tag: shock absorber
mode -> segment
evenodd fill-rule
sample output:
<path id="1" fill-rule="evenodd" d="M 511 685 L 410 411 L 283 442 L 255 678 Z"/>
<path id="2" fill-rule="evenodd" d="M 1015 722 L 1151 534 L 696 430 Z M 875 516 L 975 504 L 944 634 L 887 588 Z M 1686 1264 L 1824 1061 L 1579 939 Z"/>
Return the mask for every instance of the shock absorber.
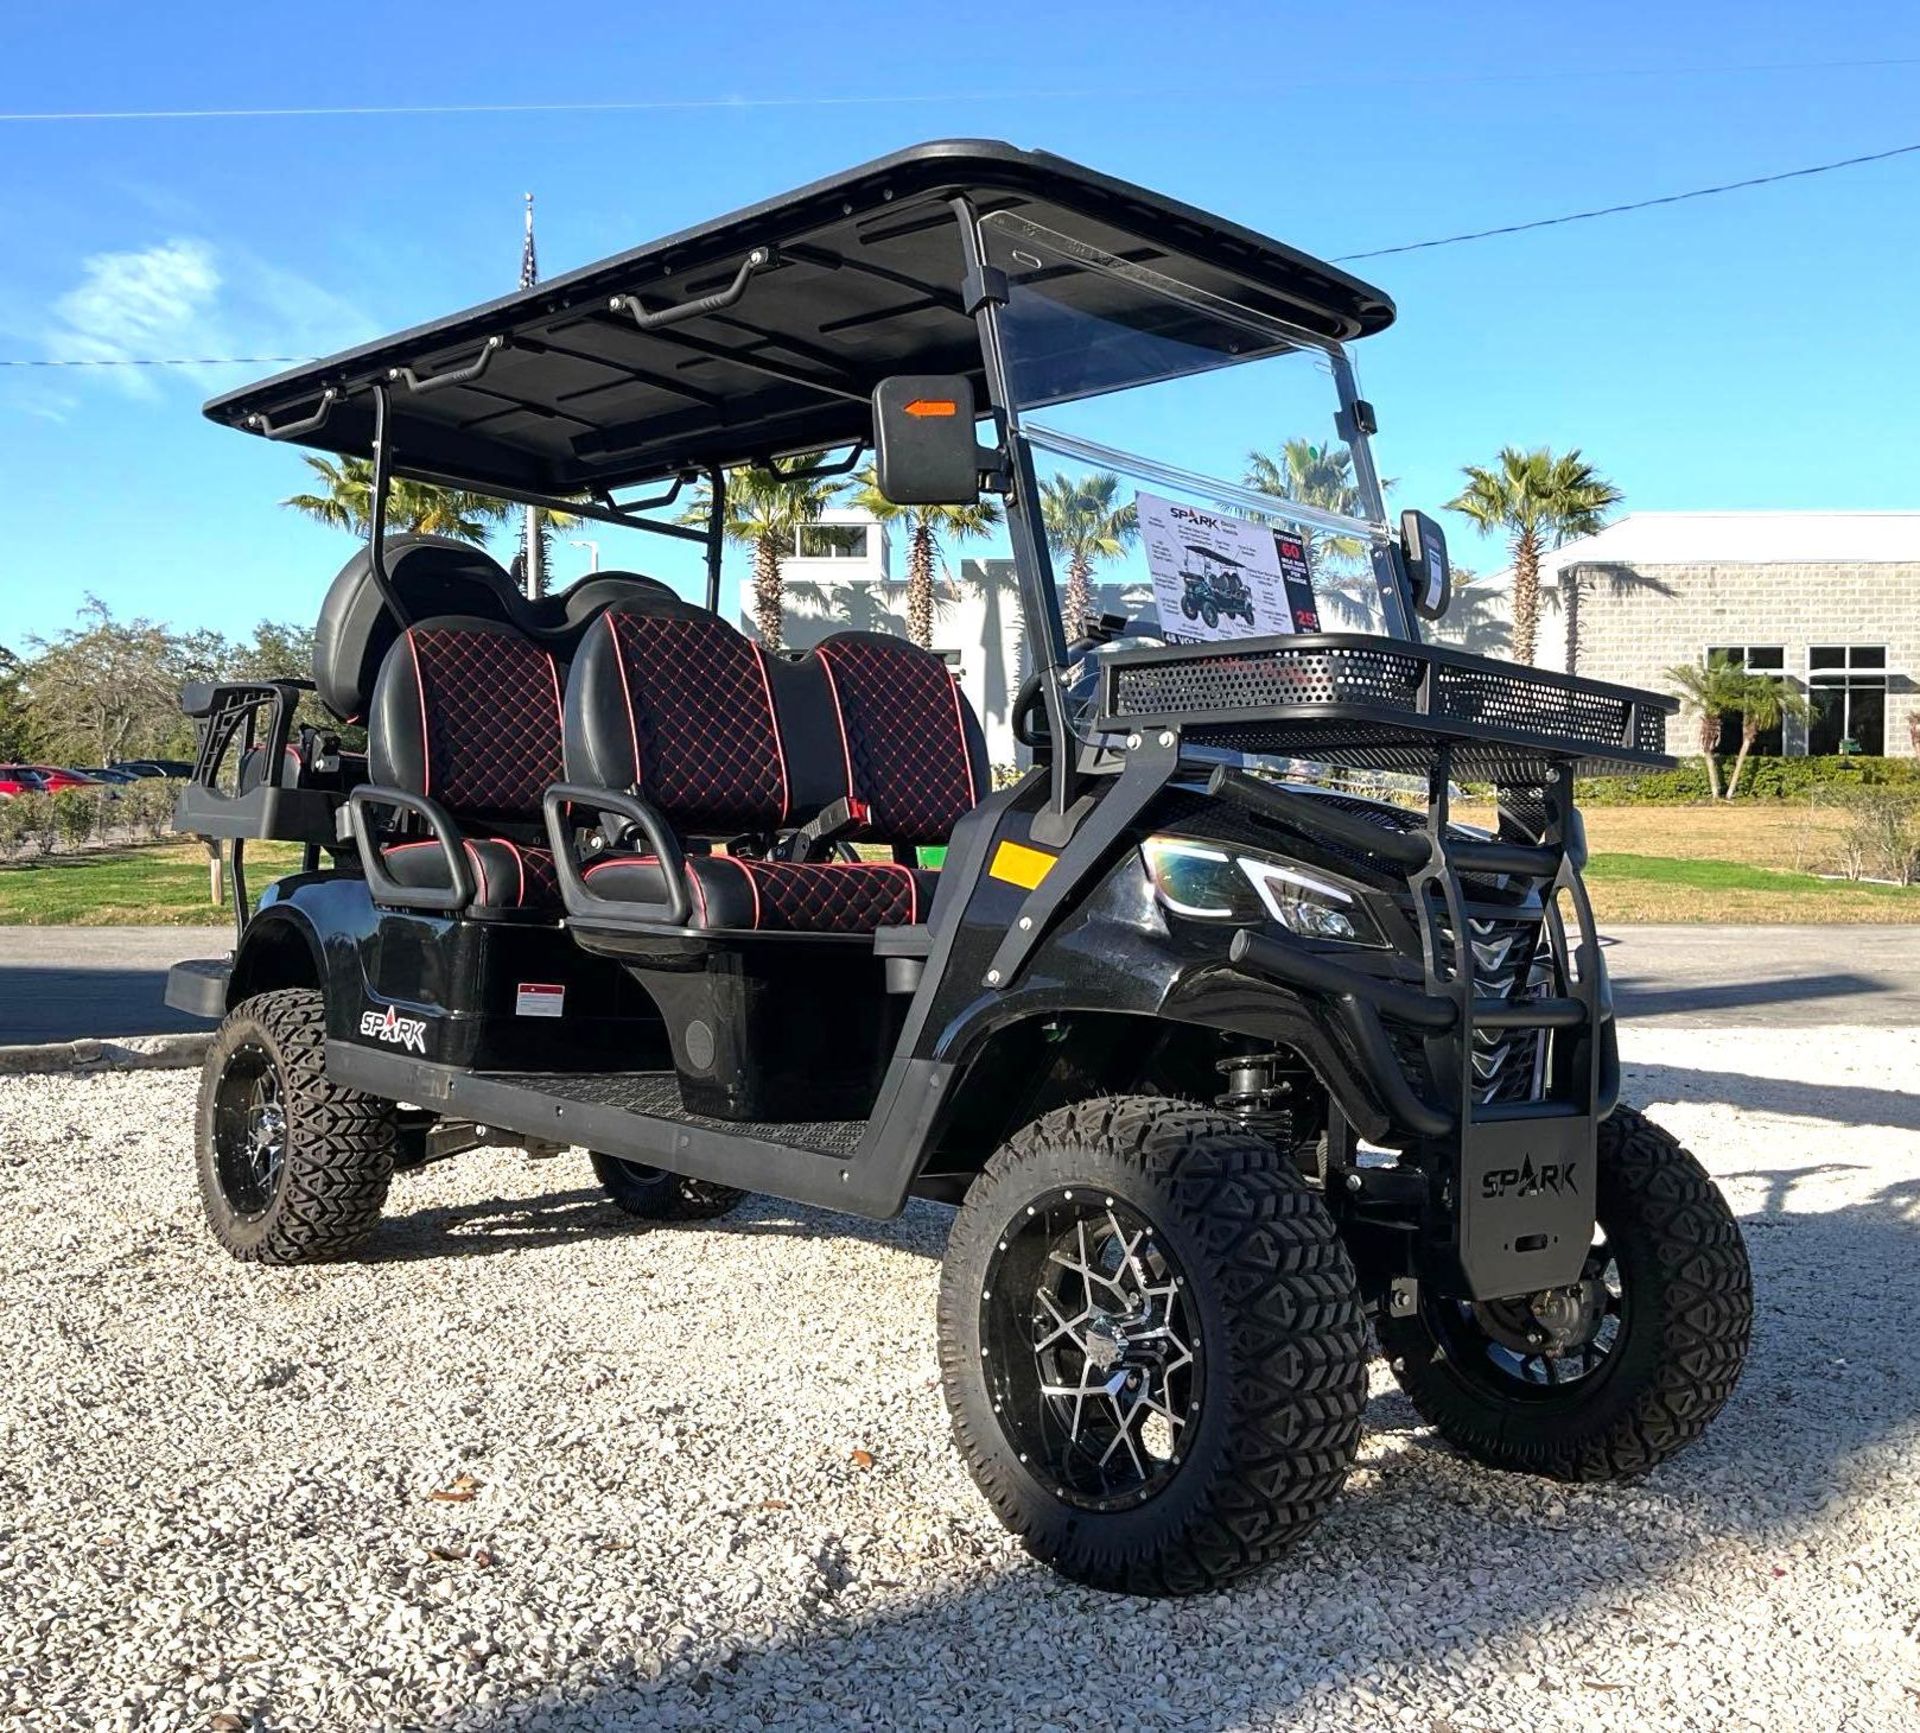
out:
<path id="1" fill-rule="evenodd" d="M 1224 1089 L 1215 1099 L 1215 1105 L 1248 1130 L 1289 1154 L 1295 1142 L 1294 1115 L 1290 1102 L 1295 1089 L 1290 1078 L 1280 1075 L 1282 1056 L 1274 1050 L 1264 1052 L 1236 1054 L 1215 1063 L 1224 1083 Z"/>

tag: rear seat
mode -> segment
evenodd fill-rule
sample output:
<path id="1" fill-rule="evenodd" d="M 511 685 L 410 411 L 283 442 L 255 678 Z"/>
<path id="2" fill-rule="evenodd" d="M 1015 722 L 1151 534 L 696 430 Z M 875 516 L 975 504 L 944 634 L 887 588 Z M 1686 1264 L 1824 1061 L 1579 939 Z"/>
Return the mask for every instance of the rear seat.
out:
<path id="1" fill-rule="evenodd" d="M 940 843 L 985 789 L 985 753 L 980 730 L 943 661 L 901 640 L 864 632 L 837 635 L 798 661 L 776 661 L 721 619 L 688 605 L 610 607 L 584 638 L 567 687 L 565 753 L 569 782 L 637 793 L 689 841 L 766 838 L 848 801 L 846 837 L 894 845 L 895 861 L 785 860 L 689 853 L 684 863 L 695 928 L 858 935 L 926 920 L 939 877 L 902 859 L 915 844 Z M 587 889 L 604 900 L 659 904 L 665 900 L 660 861 L 648 853 L 616 849 L 585 868 Z"/>
<path id="2" fill-rule="evenodd" d="M 560 897 L 541 818 L 541 797 L 562 772 L 562 710 L 567 658 L 601 611 L 613 602 L 673 595 L 663 584 L 632 574 L 601 574 L 536 604 L 519 597 L 509 576 L 480 550 L 421 538 L 404 545 L 388 561 L 394 583 L 415 615 L 467 599 L 473 611 L 446 611 L 399 631 L 359 557 L 341 573 L 327 599 L 315 660 L 319 695 L 337 716 L 367 716 L 369 782 L 434 801 L 455 821 L 476 893 L 466 912 L 488 916 L 520 910 L 552 918 L 560 914 Z M 452 877 L 440 842 L 429 838 L 381 843 L 378 863 L 404 889 L 446 890 Z"/>
<path id="3" fill-rule="evenodd" d="M 538 843 L 541 795 L 561 777 L 563 671 L 555 654 L 508 625 L 480 618 L 454 617 L 409 627 L 387 653 L 374 688 L 368 724 L 371 781 L 436 801 L 457 821 L 476 887 L 472 911 L 559 910 L 551 853 Z M 387 844 L 380 855 L 395 881 L 410 888 L 443 889 L 450 884 L 449 866 L 437 839 Z"/>

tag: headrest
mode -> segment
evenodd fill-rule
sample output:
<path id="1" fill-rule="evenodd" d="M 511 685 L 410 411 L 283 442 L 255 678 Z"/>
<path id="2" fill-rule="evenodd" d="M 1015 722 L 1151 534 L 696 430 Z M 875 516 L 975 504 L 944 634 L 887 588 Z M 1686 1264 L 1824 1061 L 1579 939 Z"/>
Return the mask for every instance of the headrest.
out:
<path id="1" fill-rule="evenodd" d="M 346 723 L 365 719 L 381 662 L 401 632 L 372 577 L 370 553 L 364 547 L 337 573 L 322 604 L 315 632 L 313 673 L 319 699 L 335 717 Z M 446 538 L 402 535 L 386 543 L 387 572 L 413 620 L 458 615 L 517 624 L 521 605 L 510 575 L 482 549 Z"/>
<path id="2" fill-rule="evenodd" d="M 626 571 L 605 571 L 588 575 L 567 588 L 528 605 L 537 615 L 539 624 L 549 630 L 571 630 L 583 627 L 605 608 L 618 605 L 644 607 L 659 600 L 678 601 L 677 593 L 661 581 Z"/>

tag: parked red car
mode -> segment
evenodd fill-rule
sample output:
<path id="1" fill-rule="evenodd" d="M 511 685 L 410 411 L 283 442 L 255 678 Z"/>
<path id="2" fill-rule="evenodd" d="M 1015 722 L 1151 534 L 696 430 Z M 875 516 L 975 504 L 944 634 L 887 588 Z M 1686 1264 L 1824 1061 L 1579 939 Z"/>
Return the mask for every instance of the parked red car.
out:
<path id="1" fill-rule="evenodd" d="M 0 796 L 11 797 L 20 793 L 35 792 L 56 793 L 69 788 L 97 786 L 99 779 L 74 771 L 53 766 L 12 764 L 0 766 Z"/>

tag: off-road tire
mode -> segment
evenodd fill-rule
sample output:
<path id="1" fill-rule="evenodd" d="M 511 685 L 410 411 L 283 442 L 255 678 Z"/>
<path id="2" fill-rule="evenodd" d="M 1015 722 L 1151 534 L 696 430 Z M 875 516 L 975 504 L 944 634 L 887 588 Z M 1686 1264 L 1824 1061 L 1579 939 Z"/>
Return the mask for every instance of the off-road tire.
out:
<path id="1" fill-rule="evenodd" d="M 612 1203 L 622 1212 L 637 1219 L 660 1222 L 686 1222 L 719 1219 L 734 1210 L 748 1194 L 742 1190 L 649 1167 L 591 1151 L 592 1167 Z"/>
<path id="2" fill-rule="evenodd" d="M 1698 1439 L 1733 1394 L 1750 1340 L 1753 1305 L 1750 1268 L 1740 1228 L 1711 1177 L 1675 1138 L 1636 1110 L 1622 1107 L 1601 1124 L 1598 1140 L 1597 1213 L 1619 1265 L 1627 1299 L 1619 1342 L 1590 1379 L 1565 1386 L 1560 1397 L 1498 1398 L 1463 1373 L 1441 1346 L 1428 1309 L 1446 1300 L 1425 1295 L 1418 1314 L 1381 1322 L 1380 1337 L 1396 1378 L 1420 1414 L 1460 1451 L 1489 1466 L 1570 1481 L 1613 1480 L 1642 1475 Z"/>
<path id="3" fill-rule="evenodd" d="M 997 1515 L 1033 1556 L 1075 1581 L 1106 1590 L 1160 1596 L 1212 1591 L 1274 1560 L 1312 1527 L 1339 1494 L 1357 1449 L 1367 1388 L 1365 1320 L 1353 1267 L 1328 1213 L 1287 1159 L 1216 1112 L 1161 1098 L 1118 1096 L 1049 1112 L 994 1154 L 958 1212 L 945 1258 L 938 1304 L 940 1363 L 958 1450 Z M 983 1290 L 1003 1234 L 1022 1218 L 1030 1201 L 1080 1186 L 1117 1198 L 1150 1223 L 1184 1271 L 1204 1351 L 1199 1412 L 1171 1482 L 1132 1509 L 1093 1512 L 1066 1500 L 1026 1465 L 997 1417 L 983 1359 Z"/>
<path id="4" fill-rule="evenodd" d="M 325 1018 L 322 996 L 312 989 L 287 989 L 256 995 L 234 1008 L 220 1025 L 204 1061 L 196 1124 L 197 1167 L 204 1212 L 215 1238 L 235 1259 L 281 1266 L 326 1262 L 349 1252 L 378 1222 L 393 1170 L 397 1123 L 391 1102 L 328 1082 L 324 1064 Z M 238 1211 L 221 1183 L 214 1139 L 215 1105 L 221 1081 L 236 1053 L 260 1049 L 278 1074 L 285 1115 L 284 1150 L 277 1182 L 264 1209 L 249 1214 Z"/>

